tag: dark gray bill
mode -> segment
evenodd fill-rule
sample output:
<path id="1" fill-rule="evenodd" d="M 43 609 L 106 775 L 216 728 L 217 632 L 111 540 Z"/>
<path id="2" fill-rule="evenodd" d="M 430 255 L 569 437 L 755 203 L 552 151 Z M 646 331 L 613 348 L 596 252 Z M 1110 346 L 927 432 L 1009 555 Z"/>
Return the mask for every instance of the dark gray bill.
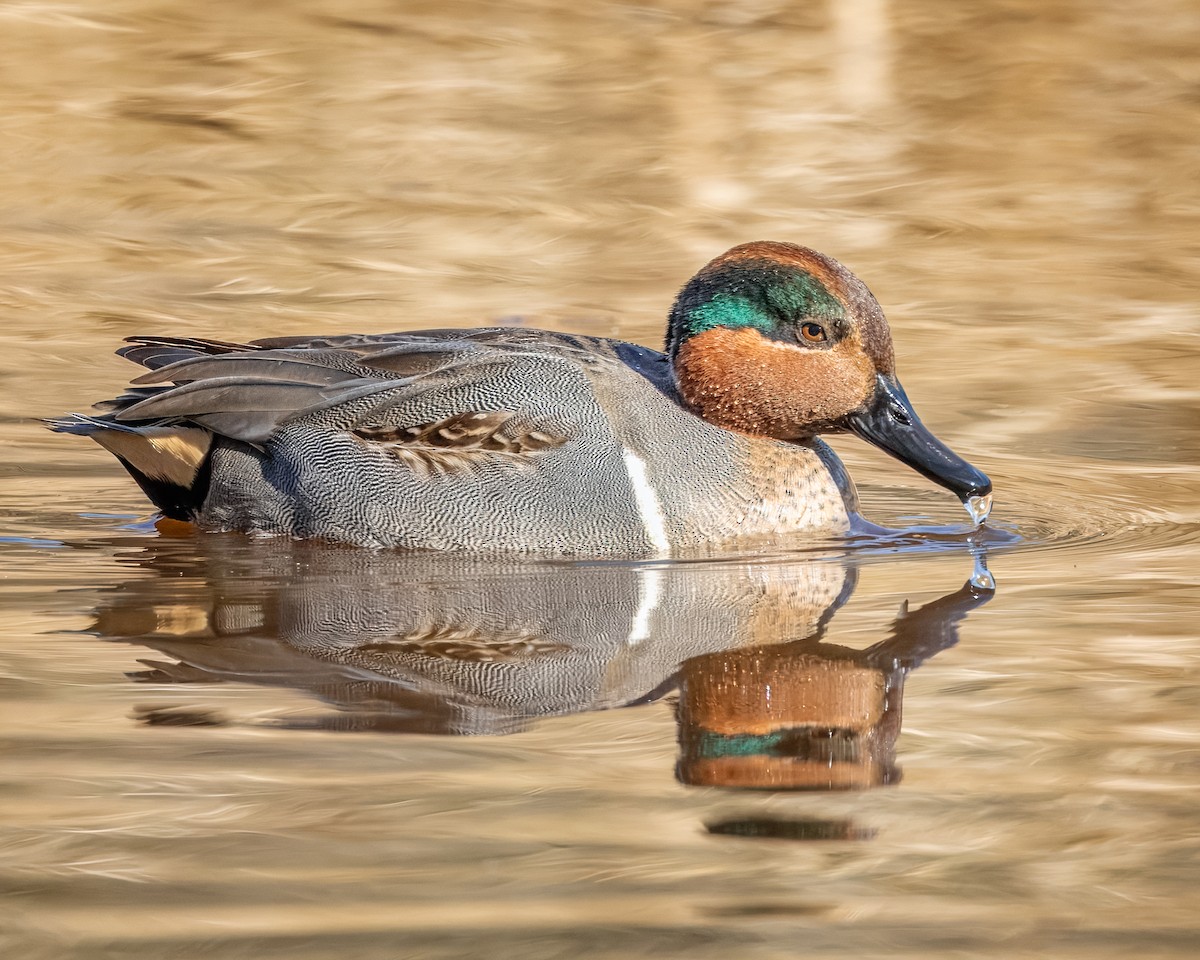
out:
<path id="1" fill-rule="evenodd" d="M 986 475 L 955 454 L 935 437 L 921 422 L 898 381 L 878 374 L 874 394 L 861 409 L 846 418 L 845 425 L 859 436 L 890 454 L 931 480 L 955 493 L 975 517 L 974 505 L 983 503 L 985 497 L 990 506 L 991 481 Z"/>

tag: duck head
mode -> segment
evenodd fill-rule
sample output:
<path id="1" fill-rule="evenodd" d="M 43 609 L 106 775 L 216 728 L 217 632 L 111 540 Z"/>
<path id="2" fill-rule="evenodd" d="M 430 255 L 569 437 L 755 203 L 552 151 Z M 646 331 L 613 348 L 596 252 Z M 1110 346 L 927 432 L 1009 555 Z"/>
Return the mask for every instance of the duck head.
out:
<path id="1" fill-rule="evenodd" d="M 822 433 L 852 431 L 957 495 L 977 521 L 985 517 L 991 490 L 990 479 L 946 447 L 921 422 L 896 376 L 891 333 L 882 311 L 865 284 L 835 260 L 803 247 L 781 242 L 755 242 L 738 246 L 710 262 L 683 288 L 672 308 L 666 347 L 682 399 L 703 419 L 731 430 L 788 441 L 802 441 Z"/>

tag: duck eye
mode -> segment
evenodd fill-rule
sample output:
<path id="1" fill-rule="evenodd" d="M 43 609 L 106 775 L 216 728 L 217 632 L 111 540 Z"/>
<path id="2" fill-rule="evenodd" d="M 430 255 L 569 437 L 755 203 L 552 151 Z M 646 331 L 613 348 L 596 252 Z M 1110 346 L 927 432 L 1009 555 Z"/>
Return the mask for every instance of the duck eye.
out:
<path id="1" fill-rule="evenodd" d="M 827 340 L 827 335 L 825 329 L 819 324 L 812 322 L 807 322 L 801 326 L 800 331 L 804 340 L 811 343 L 819 343 Z"/>

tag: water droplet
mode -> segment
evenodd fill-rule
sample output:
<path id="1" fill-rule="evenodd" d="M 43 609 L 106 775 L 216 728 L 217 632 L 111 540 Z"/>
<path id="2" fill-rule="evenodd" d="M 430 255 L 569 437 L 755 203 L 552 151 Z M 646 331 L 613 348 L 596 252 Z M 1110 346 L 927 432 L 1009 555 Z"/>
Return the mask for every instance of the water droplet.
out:
<path id="1" fill-rule="evenodd" d="M 993 500 L 993 495 L 989 493 L 981 496 L 973 496 L 964 502 L 964 506 L 974 522 L 978 526 L 986 522 L 990 514 Z"/>

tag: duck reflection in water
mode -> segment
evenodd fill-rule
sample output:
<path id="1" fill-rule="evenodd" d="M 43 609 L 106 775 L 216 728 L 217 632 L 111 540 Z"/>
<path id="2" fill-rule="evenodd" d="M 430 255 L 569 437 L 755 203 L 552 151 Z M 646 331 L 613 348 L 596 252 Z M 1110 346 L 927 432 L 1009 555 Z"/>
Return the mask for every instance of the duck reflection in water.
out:
<path id="1" fill-rule="evenodd" d="M 267 721 L 288 727 L 472 735 L 514 733 L 538 719 L 649 702 L 677 691 L 681 754 L 677 772 L 682 783 L 772 789 L 855 789 L 893 782 L 904 674 L 957 641 L 957 622 L 991 596 L 991 587 L 972 585 L 897 617 L 888 638 L 862 651 L 821 642 L 827 621 L 853 592 L 857 571 L 843 556 L 664 564 L 503 563 L 462 558 L 365 551 L 314 543 L 206 536 L 159 540 L 124 559 L 138 574 L 115 588 L 98 609 L 95 630 L 103 638 L 146 645 L 171 659 L 147 659 L 133 680 L 156 684 L 194 684 L 227 681 L 286 687 L 316 696 L 336 710 Z M 141 719 L 148 724 L 226 723 L 218 714 L 160 705 L 141 709 Z"/>
<path id="2" fill-rule="evenodd" d="M 687 659 L 678 673 L 680 694 L 678 709 L 681 755 L 676 774 L 687 784 L 783 790 L 856 790 L 898 782 L 900 773 L 894 762 L 895 746 L 901 727 L 903 685 L 906 674 L 934 654 L 957 642 L 957 625 L 969 611 L 989 600 L 994 588 L 972 578 L 957 591 L 910 612 L 907 601 L 893 623 L 888 638 L 863 650 L 821 642 L 820 634 L 788 642 L 720 651 Z"/>

